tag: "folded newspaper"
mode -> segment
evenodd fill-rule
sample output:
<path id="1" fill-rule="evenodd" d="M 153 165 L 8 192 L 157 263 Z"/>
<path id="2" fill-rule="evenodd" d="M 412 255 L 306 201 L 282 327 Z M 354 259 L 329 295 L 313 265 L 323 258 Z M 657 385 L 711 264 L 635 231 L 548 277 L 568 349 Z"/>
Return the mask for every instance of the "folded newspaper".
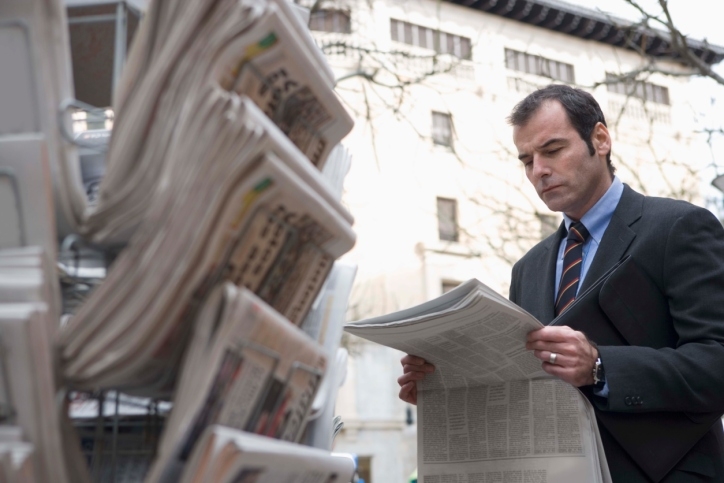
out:
<path id="1" fill-rule="evenodd" d="M 225 279 L 253 291 L 293 323 L 301 324 L 332 266 L 332 262 L 353 247 L 355 236 L 351 228 L 351 218 L 326 186 L 320 174 L 251 101 L 212 86 L 206 96 L 199 96 L 195 116 L 179 129 L 179 136 L 170 154 L 178 160 L 177 169 L 165 172 L 163 183 L 174 186 L 153 200 L 141 231 L 117 259 L 103 282 L 59 334 L 64 377 L 80 390 L 101 387 L 133 390 L 140 395 L 152 396 L 166 393 L 173 382 L 197 306 L 216 283 Z"/>
<path id="2" fill-rule="evenodd" d="M 219 426 L 212 426 L 207 429 L 196 448 L 181 481 L 183 483 L 204 483 L 208 482 L 241 483 L 343 483 L 350 482 L 354 471 L 353 459 L 342 456 L 331 455 L 325 451 L 254 435 Z"/>
<path id="3" fill-rule="evenodd" d="M 214 87 L 248 97 L 301 152 L 309 164 L 321 169 L 332 150 L 352 128 L 352 120 L 333 91 L 332 73 L 308 32 L 287 0 L 206 0 L 173 2 L 166 0 L 155 0 L 151 5 L 130 54 L 123 80 L 116 95 L 116 119 L 107 157 L 107 172 L 101 183 L 97 206 L 89 210 L 82 232 L 97 243 L 122 244 L 128 241 L 148 213 L 151 200 L 161 191 L 176 190 L 176 186 L 165 182 L 167 173 L 181 171 L 184 158 L 172 149 L 181 135 L 190 135 L 193 142 L 206 146 L 206 140 L 200 133 L 182 134 L 184 124 L 202 120 L 213 128 L 216 120 L 202 115 L 197 109 L 202 99 Z"/>
<path id="4" fill-rule="evenodd" d="M 194 335 L 183 365 L 172 412 L 158 449 L 158 455 L 146 482 L 178 482 L 183 469 L 205 428 L 217 424 L 296 443 L 302 435 L 313 399 L 319 387 L 326 364 L 323 348 L 249 291 L 227 283 L 216 287 L 205 302 L 195 325 Z"/>
<path id="5" fill-rule="evenodd" d="M 0 250 L 0 342 L 2 353 L 0 359 L 0 421 L 9 425 L 0 427 L 0 466 L 7 481 L 38 482 L 80 482 L 89 481 L 86 466 L 80 463 L 80 447 L 70 432 L 66 430 L 67 418 L 62 395 L 57 392 L 52 352 L 52 341 L 58 320 L 57 279 L 41 247 L 25 247 L 17 249 Z"/>
<path id="6" fill-rule="evenodd" d="M 347 332 L 395 349 L 424 358 L 437 368 L 418 385 L 418 469 L 421 483 L 446 481 L 446 477 L 471 481 L 553 481 L 563 483 L 598 482 L 607 483 L 611 480 L 593 409 L 587 399 L 575 388 L 545 373 L 539 361 L 525 346 L 527 332 L 543 327 L 533 316 L 480 282 L 472 279 L 438 298 L 406 310 L 349 324 L 344 328 Z"/>

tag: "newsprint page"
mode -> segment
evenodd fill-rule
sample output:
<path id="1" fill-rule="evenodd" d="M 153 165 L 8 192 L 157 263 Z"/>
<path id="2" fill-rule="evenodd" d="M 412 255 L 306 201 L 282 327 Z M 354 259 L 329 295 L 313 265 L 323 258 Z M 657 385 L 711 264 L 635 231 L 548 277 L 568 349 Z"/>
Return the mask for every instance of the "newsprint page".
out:
<path id="1" fill-rule="evenodd" d="M 425 359 L 437 367 L 418 386 L 418 473 L 421 483 L 570 483 L 611 481 L 593 410 L 586 398 L 575 388 L 544 373 L 539 360 L 524 348 L 527 333 L 543 326 L 533 316 L 474 279 L 438 298 L 415 307 L 388 315 L 349 324 L 344 329 L 350 333 Z"/>

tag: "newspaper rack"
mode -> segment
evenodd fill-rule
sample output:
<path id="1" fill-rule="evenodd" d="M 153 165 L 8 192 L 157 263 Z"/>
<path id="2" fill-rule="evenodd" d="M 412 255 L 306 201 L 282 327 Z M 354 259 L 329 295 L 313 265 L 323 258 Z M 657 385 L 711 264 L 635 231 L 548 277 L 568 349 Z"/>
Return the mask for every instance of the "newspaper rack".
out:
<path id="1" fill-rule="evenodd" d="M 128 397 L 116 391 L 86 394 L 86 401 L 97 406 L 94 417 L 90 409 L 84 418 L 70 411 L 73 425 L 79 434 L 82 451 L 88 462 L 92 480 L 112 483 L 130 481 L 129 476 L 146 473 L 156 453 L 156 445 L 160 439 L 170 404 L 162 401 L 147 400 L 145 405 L 138 399 Z M 135 405 L 137 411 L 131 415 L 126 409 Z M 71 392 L 67 393 L 66 400 L 71 406 L 74 402 L 70 398 Z"/>
<path id="2" fill-rule="evenodd" d="M 114 482 L 135 481 L 150 467 L 171 405 L 169 401 L 132 397 L 119 392 L 119 388 L 93 392 L 78 392 L 66 385 L 58 393 L 55 403 L 70 415 L 74 427 L 80 434 L 80 441 L 94 481 Z M 73 230 L 56 230 L 63 240 L 57 244 L 57 235 L 54 239 L 57 258 L 52 265 L 58 269 L 62 290 L 63 313 L 73 313 L 76 308 L 104 278 L 112 262 L 124 246 L 101 246 L 91 243 Z M 105 143 L 91 142 L 74 134 L 72 111 L 83 110 L 88 117 L 108 118 L 106 111 L 67 96 L 52 105 L 52 115 L 42 112 L 42 65 L 37 65 L 30 54 L 27 58 L 17 57 L 28 65 L 23 72 L 31 93 L 28 102 L 30 132 L 42 132 L 42 118 L 44 114 L 57 125 L 56 135 L 65 143 L 103 155 L 108 149 Z M 0 166 L 0 182 L 5 180 L 15 202 L 17 238 L 18 246 L 34 245 L 32 219 L 23 208 L 23 178 L 7 166 Z M 3 360 L 5 353 L 0 336 L 0 391 L 4 391 L 7 401 L 0 401 L 0 424 L 13 424 L 16 417 L 6 365 Z M 315 393 L 324 378 L 324 371 L 300 362 L 293 362 L 281 384 L 281 392 L 286 392 L 296 377 L 307 376 Z M 288 233 L 281 253 L 310 243 L 315 250 L 322 251 L 316 244 L 304 241 L 296 228 L 281 217 L 268 213 Z M 40 46 L 33 44 L 31 25 L 23 19 L 0 20 L 0 32 L 7 28 L 20 29 L 27 51 L 32 52 Z M 272 374 L 276 371 L 282 358 L 280 354 L 254 342 L 242 341 L 234 349 L 239 353 L 252 351 L 272 360 Z M 250 74 L 271 90 L 273 86 L 252 59 L 244 62 L 233 81 L 232 91 L 245 74 Z M 294 98 L 284 96 L 275 107 L 269 118 L 283 131 L 281 120 L 297 107 L 292 105 Z M 294 128 L 302 130 L 306 138 L 328 140 L 304 115 L 295 120 Z M 283 283 L 284 274 L 270 270 L 260 285 L 259 291 L 267 291 L 274 297 L 274 285 Z M 114 59 L 113 85 L 117 83 L 123 59 L 118 57 Z M 283 398 L 277 398 L 272 409 L 274 414 L 282 409 Z M 266 399 L 272 387 L 269 380 L 261 394 L 261 400 Z M 259 404 L 249 419 L 256 420 L 263 408 Z M 269 420 L 259 432 L 270 431 L 274 423 Z M 197 294 L 190 301 L 194 308 L 202 301 Z M 56 204 L 61 204 L 54 190 L 50 196 Z M 223 277 L 220 271 L 212 278 L 216 283 Z M 125 2 L 118 2 L 119 13 L 125 7 Z M 318 275 L 323 278 L 329 275 L 328 270 Z"/>

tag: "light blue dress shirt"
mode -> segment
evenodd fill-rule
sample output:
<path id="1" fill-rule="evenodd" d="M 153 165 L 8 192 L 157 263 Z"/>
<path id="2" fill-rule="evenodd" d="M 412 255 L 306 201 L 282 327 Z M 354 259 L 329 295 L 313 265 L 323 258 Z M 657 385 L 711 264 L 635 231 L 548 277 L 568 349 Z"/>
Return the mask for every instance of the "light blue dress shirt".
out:
<path id="1" fill-rule="evenodd" d="M 619 178 L 615 177 L 612 184 L 607 191 L 598 201 L 580 220 L 589 232 L 589 236 L 583 246 L 581 273 L 578 289 L 579 290 L 595 256 L 603 236 L 610 222 L 622 195 L 624 187 Z M 554 304 L 557 297 L 563 265 L 564 253 L 567 239 L 565 237 L 561 240 L 556 265 Z M 600 391 L 594 391 L 597 395 L 608 398 L 609 390 L 607 381 L 605 385 Z M 574 221 L 564 214 L 564 220 L 567 231 Z"/>

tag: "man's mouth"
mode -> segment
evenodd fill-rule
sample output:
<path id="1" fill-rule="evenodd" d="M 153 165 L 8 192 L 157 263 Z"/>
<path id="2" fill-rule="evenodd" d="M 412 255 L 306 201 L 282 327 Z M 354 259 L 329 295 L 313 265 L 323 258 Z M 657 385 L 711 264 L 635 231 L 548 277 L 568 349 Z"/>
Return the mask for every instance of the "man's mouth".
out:
<path id="1" fill-rule="evenodd" d="M 544 194 L 553 190 L 559 187 L 559 185 L 555 185 L 553 186 L 549 186 L 544 188 L 541 192 L 541 194 Z"/>

